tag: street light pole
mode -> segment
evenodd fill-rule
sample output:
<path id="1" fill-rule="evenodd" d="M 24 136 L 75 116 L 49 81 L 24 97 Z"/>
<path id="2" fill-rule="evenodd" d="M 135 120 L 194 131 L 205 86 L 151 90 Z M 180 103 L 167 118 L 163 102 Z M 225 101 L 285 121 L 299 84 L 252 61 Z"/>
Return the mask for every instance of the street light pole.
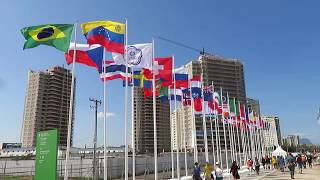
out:
<path id="1" fill-rule="evenodd" d="M 97 113 L 98 106 L 102 105 L 100 100 L 97 100 L 93 98 L 89 98 L 89 102 L 90 101 L 94 102 L 94 105 L 93 106 L 89 106 L 94 109 L 95 109 L 95 117 L 94 132 L 93 145 L 94 143 L 93 159 L 93 180 L 96 180 L 97 178 L 96 161 L 96 153 L 97 137 L 97 115 L 98 111 Z"/>

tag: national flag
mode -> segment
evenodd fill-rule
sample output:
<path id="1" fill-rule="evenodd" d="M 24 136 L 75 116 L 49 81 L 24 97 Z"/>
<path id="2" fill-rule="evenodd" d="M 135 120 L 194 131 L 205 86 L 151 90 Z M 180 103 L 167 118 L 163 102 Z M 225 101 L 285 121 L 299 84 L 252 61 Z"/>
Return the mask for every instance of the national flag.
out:
<path id="1" fill-rule="evenodd" d="M 109 21 L 91 21 L 93 22 L 89 22 L 81 24 L 82 31 L 86 38 L 88 44 L 99 44 L 103 46 L 104 46 L 107 51 L 112 52 L 123 54 L 124 54 L 124 42 L 125 28 L 125 24 L 117 22 Z"/>
<path id="2" fill-rule="evenodd" d="M 156 79 L 160 79 L 161 81 L 161 86 L 167 86 L 172 85 L 173 81 L 172 80 L 172 64 L 173 62 L 172 57 L 167 57 L 165 58 L 155 58 L 154 63 L 154 71 Z"/>
<path id="3" fill-rule="evenodd" d="M 76 46 L 75 45 L 75 43 L 70 43 L 69 51 L 65 54 L 66 61 L 68 65 L 72 63 L 73 63 L 74 49 L 76 48 L 76 53 L 75 62 L 79 63 L 84 64 L 91 67 L 96 67 L 100 74 L 102 72 L 103 52 L 104 51 L 103 47 L 97 44 L 91 45 L 91 46 L 88 44 L 76 44 Z"/>
<path id="4" fill-rule="evenodd" d="M 152 76 L 151 71 L 146 69 L 143 69 L 139 71 L 134 71 L 133 76 L 134 82 L 134 86 L 142 87 L 143 88 L 145 83 L 145 81 L 151 81 L 152 83 Z M 147 83 L 149 82 L 146 82 Z"/>
<path id="5" fill-rule="evenodd" d="M 159 81 L 158 84 L 159 97 L 161 102 L 165 102 L 169 100 L 168 97 L 168 88 L 167 86 L 163 86 L 159 85 L 161 84 L 161 81 Z"/>
<path id="6" fill-rule="evenodd" d="M 212 102 L 213 100 L 213 90 L 211 84 L 210 86 L 204 87 L 203 90 L 204 101 L 208 101 Z"/>
<path id="7" fill-rule="evenodd" d="M 125 80 L 126 78 L 126 67 L 125 65 L 111 64 L 106 64 L 105 67 L 105 73 L 101 73 L 100 76 L 101 80 L 105 81 L 106 80 L 111 80 L 120 79 Z M 131 76 L 131 68 L 128 67 L 128 77 L 130 80 Z"/>
<path id="8" fill-rule="evenodd" d="M 21 29 L 21 32 L 24 37 L 26 41 L 25 41 L 23 49 L 33 48 L 38 46 L 41 44 L 50 46 L 54 47 L 59 50 L 64 52 L 68 51 L 70 43 L 71 36 L 73 29 L 74 25 L 72 24 L 46 24 L 42 25 L 26 27 Z"/>
<path id="9" fill-rule="evenodd" d="M 235 118 L 237 114 L 235 104 L 235 98 L 229 98 L 229 105 L 230 117 L 234 118 L 234 116 Z"/>
<path id="10" fill-rule="evenodd" d="M 174 70 L 174 76 L 175 80 L 176 88 L 188 88 L 189 84 L 188 83 L 188 67 L 185 65 L 179 68 L 175 69 Z"/>
<path id="11" fill-rule="evenodd" d="M 141 68 L 152 70 L 152 60 L 153 62 L 152 55 L 152 43 L 148 43 L 144 44 L 140 44 L 130 45 L 127 47 L 127 52 L 128 66 L 133 68 L 134 70 L 137 69 L 143 69 Z M 113 60 L 118 64 L 126 64 L 125 62 L 124 55 L 120 53 L 112 53 Z"/>
<path id="12" fill-rule="evenodd" d="M 183 94 L 181 89 L 175 89 L 177 90 L 171 89 L 169 91 L 170 98 L 172 101 L 175 100 L 175 95 L 176 97 L 176 101 L 182 101 L 182 95 L 183 97 L 182 93 Z"/>
<path id="13" fill-rule="evenodd" d="M 213 93 L 214 99 L 214 107 L 217 114 L 222 114 L 222 102 L 220 97 L 220 93 L 219 92 L 215 92 Z"/>

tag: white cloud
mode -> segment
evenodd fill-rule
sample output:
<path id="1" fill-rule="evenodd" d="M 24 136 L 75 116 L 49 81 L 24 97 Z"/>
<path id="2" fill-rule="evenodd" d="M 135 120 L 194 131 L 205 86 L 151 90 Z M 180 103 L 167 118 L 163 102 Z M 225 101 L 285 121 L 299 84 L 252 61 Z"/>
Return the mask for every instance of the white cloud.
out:
<path id="1" fill-rule="evenodd" d="M 320 127 L 320 119 L 318 119 L 318 124 Z"/>
<path id="2" fill-rule="evenodd" d="M 106 112 L 106 118 L 115 116 L 115 114 L 111 112 Z M 103 115 L 105 113 L 101 112 L 98 112 L 98 117 L 99 119 L 103 119 L 104 118 Z"/>

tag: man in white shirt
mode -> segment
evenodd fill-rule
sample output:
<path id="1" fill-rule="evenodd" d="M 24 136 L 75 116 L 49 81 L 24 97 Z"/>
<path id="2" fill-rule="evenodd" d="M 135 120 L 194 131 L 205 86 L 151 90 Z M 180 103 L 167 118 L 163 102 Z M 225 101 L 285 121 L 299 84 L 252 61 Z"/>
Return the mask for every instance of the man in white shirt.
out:
<path id="1" fill-rule="evenodd" d="M 220 165 L 219 162 L 216 162 L 215 171 L 216 180 L 223 180 L 223 172 L 221 168 L 220 169 Z"/>

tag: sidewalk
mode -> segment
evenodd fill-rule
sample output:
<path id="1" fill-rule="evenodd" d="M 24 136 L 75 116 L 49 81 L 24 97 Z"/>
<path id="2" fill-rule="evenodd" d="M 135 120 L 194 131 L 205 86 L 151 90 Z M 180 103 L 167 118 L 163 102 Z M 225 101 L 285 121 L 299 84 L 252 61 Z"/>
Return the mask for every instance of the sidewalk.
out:
<path id="1" fill-rule="evenodd" d="M 309 168 L 303 169 L 303 173 L 301 174 L 298 173 L 298 168 L 295 169 L 295 179 L 312 180 L 320 180 L 320 165 L 316 165 L 315 167 L 314 165 L 312 169 Z M 267 177 L 260 178 L 264 180 L 265 178 L 266 180 L 270 179 L 285 180 L 290 179 L 290 175 L 288 170 L 286 168 L 285 172 L 277 171 L 266 176 Z"/>

